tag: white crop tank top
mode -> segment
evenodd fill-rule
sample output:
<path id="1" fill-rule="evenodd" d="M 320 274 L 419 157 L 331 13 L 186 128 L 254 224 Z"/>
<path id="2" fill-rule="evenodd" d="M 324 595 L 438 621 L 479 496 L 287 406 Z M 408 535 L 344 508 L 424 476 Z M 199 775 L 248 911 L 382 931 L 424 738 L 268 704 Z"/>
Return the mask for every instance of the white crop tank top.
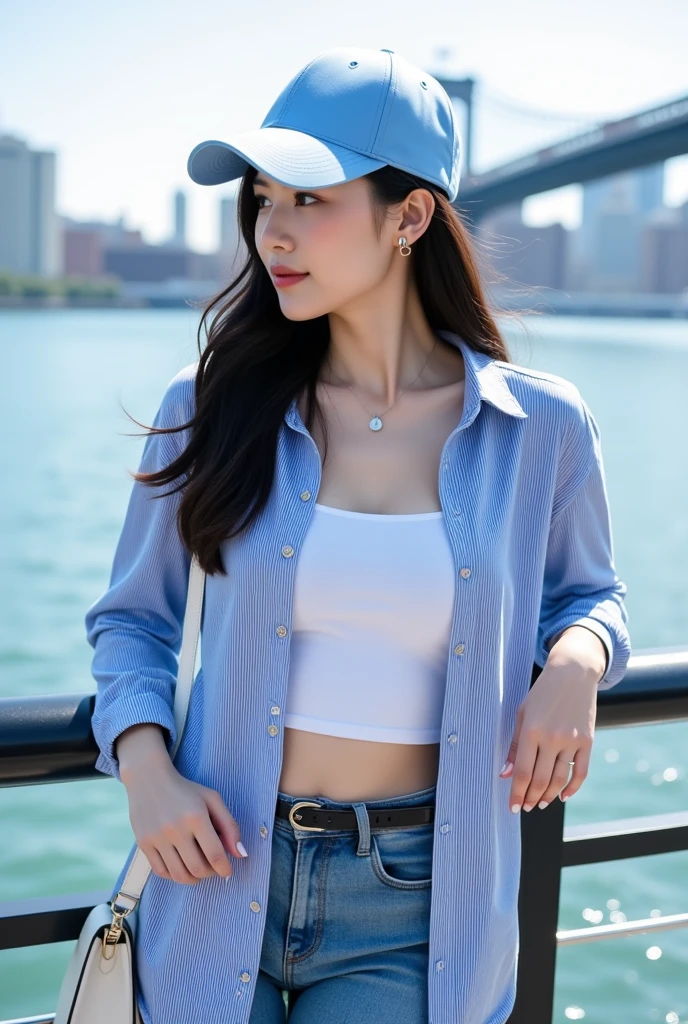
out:
<path id="1" fill-rule="evenodd" d="M 442 511 L 411 514 L 361 513 L 317 504 L 296 568 L 285 726 L 337 736 L 397 743 L 425 744 L 439 742 L 455 584 L 454 562 Z"/>

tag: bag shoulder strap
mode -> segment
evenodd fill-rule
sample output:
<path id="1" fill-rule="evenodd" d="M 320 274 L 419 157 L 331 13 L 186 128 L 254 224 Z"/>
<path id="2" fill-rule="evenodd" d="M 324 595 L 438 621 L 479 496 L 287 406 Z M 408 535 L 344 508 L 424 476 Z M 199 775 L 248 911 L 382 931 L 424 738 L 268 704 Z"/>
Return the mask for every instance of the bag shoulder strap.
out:
<path id="1" fill-rule="evenodd" d="M 174 697 L 174 714 L 177 737 L 170 754 L 170 758 L 174 759 L 184 732 L 192 688 L 194 683 L 194 672 L 197 654 L 204 595 L 205 574 L 194 554 L 191 561 L 188 587 L 178 671 Z"/>
<path id="2" fill-rule="evenodd" d="M 169 756 L 174 758 L 180 744 L 185 726 L 193 683 L 202 614 L 205 580 L 205 573 L 194 554 L 191 559 L 177 680 L 174 695 L 174 715 L 176 731 L 176 739 Z M 133 901 L 132 910 L 136 907 L 151 870 L 150 862 L 143 851 L 137 846 L 118 893 L 111 903 L 127 907 L 127 900 Z"/>

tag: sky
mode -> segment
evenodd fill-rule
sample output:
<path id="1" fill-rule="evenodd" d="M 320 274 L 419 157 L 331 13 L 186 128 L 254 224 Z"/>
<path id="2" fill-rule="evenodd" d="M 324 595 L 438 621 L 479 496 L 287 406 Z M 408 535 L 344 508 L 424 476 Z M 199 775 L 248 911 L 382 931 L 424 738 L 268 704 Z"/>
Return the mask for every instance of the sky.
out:
<path id="1" fill-rule="evenodd" d="M 199 186 L 188 177 L 185 164 L 192 148 L 205 139 L 227 140 L 258 127 L 278 94 L 296 72 L 320 51 L 339 44 L 392 49 L 433 75 L 477 78 L 472 169 L 477 173 L 591 126 L 688 95 L 688 2 L 669 0 L 487 0 L 479 4 L 453 0 L 347 0 L 343 3 L 301 0 L 297 3 L 154 0 L 105 3 L 100 0 L 17 0 L 3 6 L 0 40 L 0 132 L 19 136 L 32 148 L 57 152 L 57 212 L 74 218 L 114 220 L 121 216 L 150 243 L 163 242 L 172 232 L 173 191 L 183 189 L 187 196 L 188 241 L 196 250 L 210 252 L 218 245 L 219 197 L 232 194 L 234 185 Z M 579 221 L 582 189 L 576 184 L 525 200 L 525 221 L 540 226 L 558 220 L 573 229 Z M 688 155 L 666 162 L 665 202 L 674 206 L 688 199 Z"/>

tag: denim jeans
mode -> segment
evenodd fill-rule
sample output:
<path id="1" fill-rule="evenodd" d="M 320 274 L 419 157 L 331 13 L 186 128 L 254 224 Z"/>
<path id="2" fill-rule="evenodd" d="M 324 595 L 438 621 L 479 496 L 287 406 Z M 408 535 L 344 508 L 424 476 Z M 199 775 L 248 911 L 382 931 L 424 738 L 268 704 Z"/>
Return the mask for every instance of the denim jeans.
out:
<path id="1" fill-rule="evenodd" d="M 291 803 L 307 798 L 327 807 L 354 809 L 358 826 L 348 830 L 300 831 L 286 819 L 275 817 L 268 904 L 260 964 L 249 1024 L 282 1024 L 286 1019 L 295 1024 L 428 1024 L 427 983 L 434 823 L 371 830 L 366 809 L 435 804 L 436 786 L 391 798 L 362 802 L 340 802 L 317 796 L 278 795 Z"/>

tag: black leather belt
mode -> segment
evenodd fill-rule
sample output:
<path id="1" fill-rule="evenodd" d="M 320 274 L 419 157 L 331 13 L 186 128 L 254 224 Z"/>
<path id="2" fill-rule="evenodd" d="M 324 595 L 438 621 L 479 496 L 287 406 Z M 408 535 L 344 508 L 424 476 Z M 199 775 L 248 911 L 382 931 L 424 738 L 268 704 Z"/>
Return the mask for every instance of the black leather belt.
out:
<path id="1" fill-rule="evenodd" d="M 290 821 L 295 828 L 312 831 L 337 830 L 349 830 L 358 828 L 355 810 L 335 809 L 320 805 L 312 801 L 303 801 L 289 802 L 278 798 L 276 806 L 276 816 Z M 414 806 L 393 808 L 367 809 L 371 829 L 410 826 L 434 822 L 435 806 L 431 806 Z"/>

